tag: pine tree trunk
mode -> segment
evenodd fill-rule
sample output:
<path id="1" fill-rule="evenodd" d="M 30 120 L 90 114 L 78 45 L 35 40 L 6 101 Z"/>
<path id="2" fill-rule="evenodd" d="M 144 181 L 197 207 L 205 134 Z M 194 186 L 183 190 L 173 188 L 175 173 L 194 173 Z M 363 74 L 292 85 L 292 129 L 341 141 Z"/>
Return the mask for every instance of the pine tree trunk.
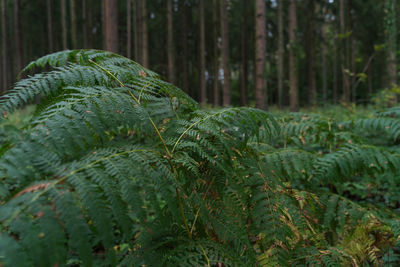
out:
<path id="1" fill-rule="evenodd" d="M 87 10 L 87 0 L 82 0 L 82 24 L 83 42 L 83 48 L 89 48 L 88 42 L 89 34 Z"/>
<path id="2" fill-rule="evenodd" d="M 346 72 L 347 68 L 346 63 L 346 40 L 343 38 L 341 42 L 342 46 L 340 58 L 341 58 L 342 83 L 342 100 L 346 103 L 348 103 L 350 99 L 349 84 L 349 80 L 348 75 Z M 346 34 L 345 21 L 344 0 L 340 0 L 339 5 L 340 3 L 340 27 L 341 33 L 343 36 Z"/>
<path id="3" fill-rule="evenodd" d="M 133 13 L 134 19 L 133 17 L 134 25 L 134 60 L 139 63 L 141 62 L 140 53 L 141 49 L 140 44 L 141 37 L 140 32 L 141 32 L 140 21 L 140 0 L 133 0 Z"/>
<path id="4" fill-rule="evenodd" d="M 143 63 L 142 63 L 145 68 L 149 67 L 148 50 L 148 40 L 147 21 L 147 11 L 146 0 L 142 0 L 142 6 L 141 4 L 142 10 L 142 17 L 141 15 L 142 21 L 142 45 L 142 58 Z"/>
<path id="5" fill-rule="evenodd" d="M 266 7 L 265 0 L 256 0 L 256 68 L 255 95 L 256 107 L 261 109 L 265 109 L 266 81 L 264 75 L 265 66 L 266 46 Z"/>
<path id="6" fill-rule="evenodd" d="M 132 20 L 131 16 L 132 12 L 132 10 L 131 6 L 132 0 L 127 0 L 127 57 L 130 58 L 132 57 Z"/>
<path id="7" fill-rule="evenodd" d="M 179 2 L 180 18 L 180 42 L 182 46 L 181 49 L 181 55 L 180 53 L 181 63 L 182 83 L 182 87 L 185 92 L 189 94 L 188 75 L 188 54 L 187 33 L 187 19 L 186 15 L 187 9 L 185 4 L 185 0 L 180 0 Z"/>
<path id="8" fill-rule="evenodd" d="M 62 44 L 63 50 L 66 50 L 68 48 L 67 41 L 67 26 L 66 9 L 66 4 L 65 0 L 61 0 L 61 12 L 62 36 Z"/>
<path id="9" fill-rule="evenodd" d="M 18 74 L 22 69 L 23 65 L 23 49 L 22 45 L 23 41 L 22 28 L 20 13 L 20 0 L 14 0 L 14 16 L 16 24 L 15 27 L 15 31 L 16 59 L 16 68 Z"/>
<path id="10" fill-rule="evenodd" d="M 289 41 L 290 45 L 289 52 L 289 80 L 290 88 L 289 92 L 290 104 L 290 112 L 294 112 L 298 111 L 298 97 L 297 78 L 297 74 L 296 53 L 295 52 L 297 43 L 295 30 L 297 27 L 296 2 L 296 0 L 290 0 L 289 7 Z"/>
<path id="11" fill-rule="evenodd" d="M 314 24 L 315 4 L 314 0 L 308 0 L 307 23 L 307 50 L 306 50 L 308 73 L 309 102 L 312 106 L 316 106 L 317 91 L 316 86 L 315 53 L 315 29 Z"/>
<path id="12" fill-rule="evenodd" d="M 78 48 L 77 39 L 77 28 L 76 9 L 76 4 L 75 0 L 70 0 L 70 7 L 71 29 L 71 45 L 73 49 L 77 49 Z"/>
<path id="13" fill-rule="evenodd" d="M 388 11 L 387 16 L 387 23 L 386 27 L 387 37 L 387 44 L 388 50 L 387 63 L 388 77 L 389 83 L 388 87 L 392 87 L 397 85 L 396 72 L 396 21 L 395 0 L 388 0 L 387 7 Z"/>
<path id="14" fill-rule="evenodd" d="M 205 38 L 204 7 L 204 0 L 199 0 L 199 7 L 200 29 L 200 51 L 199 55 L 200 59 L 200 72 L 199 76 L 200 82 L 200 102 L 201 104 L 205 104 L 207 100 L 205 74 Z"/>
<path id="15" fill-rule="evenodd" d="M 333 67 L 333 93 L 332 97 L 333 99 L 333 103 L 336 104 L 338 100 L 338 62 L 337 43 L 337 39 L 334 39 L 333 42 Z"/>
<path id="16" fill-rule="evenodd" d="M 348 32 L 351 32 L 351 35 L 349 36 L 348 43 L 348 67 L 351 73 L 355 74 L 356 71 L 355 66 L 355 46 L 354 29 L 354 25 L 352 13 L 353 5 L 353 0 L 348 0 L 348 7 L 347 11 L 348 17 Z M 352 75 L 349 79 L 349 95 L 351 92 L 351 98 L 352 102 L 356 102 L 356 95 L 355 80 L 356 76 Z"/>
<path id="17" fill-rule="evenodd" d="M 322 87 L 323 103 L 326 104 L 327 100 L 327 47 L 326 28 L 327 26 L 325 22 L 324 22 L 321 29 L 321 35 L 322 39 L 321 48 L 321 59 L 322 79 Z"/>
<path id="18" fill-rule="evenodd" d="M 220 4 L 221 18 L 221 31 L 222 53 L 222 66 L 224 74 L 223 87 L 223 106 L 230 106 L 230 79 L 229 56 L 229 34 L 227 10 L 227 0 L 221 0 Z"/>
<path id="19" fill-rule="evenodd" d="M 283 0 L 277 0 L 278 10 L 278 63 L 278 107 L 282 107 L 283 91 L 283 79 L 284 73 L 283 75 L 284 61 L 284 46 L 283 25 Z"/>
<path id="20" fill-rule="evenodd" d="M 8 56 L 7 49 L 7 45 L 6 16 L 6 11 L 5 0 L 1 0 L 1 13 L 2 37 L 2 86 L 1 91 L 5 91 L 7 89 L 8 83 L 7 74 L 8 76 L 7 69 L 7 54 Z"/>
<path id="21" fill-rule="evenodd" d="M 168 81 L 172 83 L 176 82 L 175 81 L 174 60 L 174 44 L 173 39 L 174 41 L 173 30 L 173 0 L 167 0 L 167 47 L 168 67 Z"/>
<path id="22" fill-rule="evenodd" d="M 87 43 L 88 41 L 86 48 L 94 48 L 93 39 L 93 11 L 91 7 L 92 5 L 92 0 L 86 0 L 84 1 L 88 4 L 85 6 L 89 7 L 87 9 L 87 30 L 88 33 L 87 38 Z"/>
<path id="23" fill-rule="evenodd" d="M 218 16 L 218 2 L 217 0 L 213 0 L 213 63 L 214 73 L 213 94 L 213 101 L 215 106 L 219 106 L 220 104 L 220 98 L 219 79 L 219 69 L 220 69 L 218 57 L 219 57 L 218 48 Z"/>
<path id="24" fill-rule="evenodd" d="M 53 38 L 54 40 L 53 33 L 53 28 L 52 5 L 52 0 L 47 0 L 46 8 L 47 10 L 47 32 L 49 53 L 54 52 L 54 43 Z"/>
<path id="25" fill-rule="evenodd" d="M 247 77 L 248 72 L 247 51 L 247 41 L 248 37 L 247 32 L 247 19 L 248 13 L 247 11 L 248 1 L 242 1 L 242 18 L 241 33 L 242 31 L 241 38 L 241 77 L 240 82 L 241 80 L 240 93 L 240 103 L 243 107 L 248 105 L 248 95 L 247 91 L 248 75 Z"/>
<path id="26" fill-rule="evenodd" d="M 105 49 L 112 52 L 118 53 L 118 0 L 105 0 L 105 23 L 106 41 L 106 45 Z"/>

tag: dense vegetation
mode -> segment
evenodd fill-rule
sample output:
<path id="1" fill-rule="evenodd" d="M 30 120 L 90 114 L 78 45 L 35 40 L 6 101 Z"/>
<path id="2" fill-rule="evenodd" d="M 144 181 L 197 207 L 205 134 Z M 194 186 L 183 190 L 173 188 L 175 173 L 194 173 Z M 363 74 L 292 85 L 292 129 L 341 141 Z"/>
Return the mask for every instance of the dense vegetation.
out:
<path id="1" fill-rule="evenodd" d="M 274 114 L 248 107 L 236 108 L 204 109 L 179 89 L 163 81 L 154 73 L 127 58 L 108 52 L 92 50 L 73 50 L 51 54 L 29 64 L 23 71 L 42 68 L 48 70 L 20 81 L 1 99 L 0 158 L 0 265 L 11 266 L 253 266 L 399 266 L 400 200 L 399 161 L 400 111 L 398 107 L 375 111 L 373 115 L 341 121 L 315 114 L 285 113 Z M 17 110 L 34 100 L 38 95 L 42 100 L 30 117 L 17 123 L 10 119 Z"/>

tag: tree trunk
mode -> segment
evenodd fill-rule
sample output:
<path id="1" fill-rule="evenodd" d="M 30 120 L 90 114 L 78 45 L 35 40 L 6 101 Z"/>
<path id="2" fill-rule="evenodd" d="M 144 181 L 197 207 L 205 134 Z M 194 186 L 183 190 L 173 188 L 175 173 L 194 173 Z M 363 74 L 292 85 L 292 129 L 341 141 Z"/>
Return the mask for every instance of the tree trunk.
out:
<path id="1" fill-rule="evenodd" d="M 52 6 L 52 0 L 47 0 L 46 8 L 47 10 L 47 27 L 49 52 L 54 52 L 54 43 L 53 38 L 54 40 L 53 33 L 53 29 Z"/>
<path id="2" fill-rule="evenodd" d="M 175 81 L 174 60 L 174 46 L 173 25 L 173 0 L 167 0 L 167 47 L 168 67 L 168 81 L 172 83 L 176 82 Z"/>
<path id="3" fill-rule="evenodd" d="M 283 0 L 277 0 L 278 10 L 278 63 L 277 61 L 278 67 L 278 107 L 280 108 L 282 107 L 283 91 L 283 79 L 284 73 L 283 75 L 284 61 L 284 46 L 283 25 Z"/>
<path id="4" fill-rule="evenodd" d="M 396 21 L 395 4 L 395 0 L 388 0 L 387 5 L 388 12 L 387 15 L 388 16 L 386 20 L 387 44 L 388 49 L 387 64 L 389 83 L 388 87 L 393 87 L 397 85 L 396 72 Z"/>
<path id="5" fill-rule="evenodd" d="M 321 48 L 321 59 L 322 79 L 322 90 L 323 100 L 323 104 L 326 104 L 327 100 L 327 47 L 326 28 L 327 26 L 325 22 L 324 21 L 321 30 L 322 39 Z"/>
<path id="6" fill-rule="evenodd" d="M 181 61 L 182 61 L 180 65 L 182 66 L 182 87 L 185 92 L 189 94 L 188 75 L 188 54 L 187 33 L 187 19 L 186 15 L 187 9 L 185 4 L 185 0 L 180 0 L 179 2 L 180 16 L 180 23 L 181 29 L 180 38 L 180 42 L 182 46 L 181 53 Z"/>
<path id="7" fill-rule="evenodd" d="M 118 53 L 118 0 L 105 0 L 105 11 L 104 9 L 105 17 L 105 23 L 106 41 L 106 45 L 105 49 L 112 52 Z"/>
<path id="8" fill-rule="evenodd" d="M 255 94 L 256 108 L 265 109 L 266 81 L 264 75 L 265 66 L 266 44 L 266 7 L 265 0 L 256 0 L 256 69 Z"/>
<path id="9" fill-rule="evenodd" d="M 219 106 L 220 104 L 220 99 L 219 80 L 219 69 L 220 69 L 218 57 L 219 57 L 218 50 L 218 19 L 218 2 L 217 0 L 213 0 L 213 57 L 214 73 L 213 94 L 213 101 L 215 106 Z"/>
<path id="10" fill-rule="evenodd" d="M 296 52 L 296 35 L 295 30 L 297 27 L 296 3 L 296 0 L 290 0 L 289 5 L 289 41 L 290 45 L 289 50 L 289 80 L 290 88 L 289 93 L 290 97 L 290 112 L 294 112 L 298 111 L 298 99 L 297 76 L 297 72 L 296 55 L 295 50 Z"/>
<path id="11" fill-rule="evenodd" d="M 14 16 L 16 24 L 15 27 L 15 35 L 16 55 L 16 65 L 17 73 L 18 73 L 22 70 L 23 64 L 23 49 L 22 45 L 23 41 L 23 37 L 20 13 L 20 0 L 14 0 Z"/>
<path id="12" fill-rule="evenodd" d="M 205 37 L 204 6 L 204 0 L 199 0 L 199 7 L 200 29 L 200 51 L 199 55 L 200 59 L 200 71 L 199 75 L 200 83 L 200 100 L 201 104 L 205 104 L 207 100 L 206 84 L 205 75 Z"/>
<path id="13" fill-rule="evenodd" d="M 147 13 L 146 0 L 142 0 L 142 12 L 141 16 L 142 20 L 142 58 L 142 63 L 145 68 L 149 67 L 148 50 L 148 40 L 147 21 Z"/>
<path id="14" fill-rule="evenodd" d="M 131 6 L 132 0 L 127 0 L 127 57 L 130 58 L 133 56 L 131 54 L 132 50 L 132 17 L 131 19 L 132 10 Z"/>
<path id="15" fill-rule="evenodd" d="M 317 91 L 316 86 L 315 53 L 315 28 L 314 26 L 315 4 L 314 0 L 308 0 L 307 23 L 307 48 L 306 52 L 307 56 L 307 65 L 308 69 L 307 72 L 308 74 L 309 102 L 313 107 L 316 105 Z"/>
<path id="16" fill-rule="evenodd" d="M 333 42 L 333 82 L 333 96 L 332 94 L 333 99 L 333 103 L 336 104 L 338 100 L 338 66 L 337 43 L 337 39 L 334 39 Z"/>
<path id="17" fill-rule="evenodd" d="M 2 36 L 2 86 L 1 91 L 5 91 L 7 89 L 8 83 L 7 74 L 8 76 L 7 69 L 7 54 L 8 56 L 7 49 L 7 45 L 6 16 L 6 11 L 5 0 L 1 0 L 1 12 Z"/>
<path id="18" fill-rule="evenodd" d="M 70 0 L 70 7 L 71 29 L 71 45 L 73 49 L 77 49 L 78 48 L 77 39 L 77 28 L 76 9 L 76 4 L 75 0 Z"/>
<path id="19" fill-rule="evenodd" d="M 85 0 L 86 4 L 87 3 L 86 7 L 88 7 L 87 10 L 87 33 L 88 31 L 87 40 L 87 46 L 84 48 L 94 48 L 93 41 L 93 9 L 91 8 L 92 6 L 92 0 Z"/>
<path id="20" fill-rule="evenodd" d="M 133 5 L 134 25 L 134 60 L 139 63 L 141 63 L 141 59 L 140 55 L 141 49 L 141 28 L 140 24 L 141 20 L 140 15 L 140 0 L 132 0 L 134 1 Z"/>
<path id="21" fill-rule="evenodd" d="M 348 7 L 347 11 L 348 21 L 348 32 L 352 32 L 351 33 L 349 37 L 347 46 L 348 52 L 348 63 L 347 63 L 349 70 L 352 74 L 349 78 L 349 95 L 351 91 L 351 98 L 352 102 L 356 102 L 356 91 L 355 82 L 356 78 L 355 73 L 356 72 L 355 65 L 355 46 L 354 29 L 354 25 L 352 13 L 353 5 L 353 0 L 348 0 Z"/>
<path id="22" fill-rule="evenodd" d="M 66 4 L 65 0 L 61 0 L 61 8 L 62 32 L 62 44 L 63 50 L 66 50 L 68 48 L 67 41 L 67 26 L 66 9 Z"/>
<path id="23" fill-rule="evenodd" d="M 87 4 L 87 0 L 82 0 L 82 24 L 83 42 L 83 48 L 89 48 L 88 42 L 89 34 L 90 31 L 88 27 Z"/>
<path id="24" fill-rule="evenodd" d="M 221 31 L 222 53 L 222 66 L 224 74 L 223 87 L 223 106 L 230 106 L 230 78 L 229 55 L 229 31 L 228 20 L 227 11 L 228 13 L 227 7 L 228 3 L 227 0 L 221 0 L 220 4 L 221 18 Z"/>
<path id="25" fill-rule="evenodd" d="M 347 72 L 346 59 L 346 42 L 345 38 L 342 38 L 341 45 L 342 43 L 341 56 L 341 61 L 342 81 L 342 100 L 346 103 L 348 103 L 350 99 L 349 85 L 349 81 Z M 345 22 L 344 1 L 345 0 L 340 0 L 339 5 L 340 3 L 340 28 L 342 36 L 345 36 L 346 33 Z"/>
<path id="26" fill-rule="evenodd" d="M 247 51 L 247 38 L 248 40 L 247 31 L 247 19 L 248 13 L 247 11 L 248 1 L 242 1 L 242 18 L 241 33 L 242 31 L 241 38 L 241 79 L 240 94 L 240 103 L 243 107 L 248 105 L 248 97 L 247 88 L 248 78 L 247 74 L 248 72 Z"/>

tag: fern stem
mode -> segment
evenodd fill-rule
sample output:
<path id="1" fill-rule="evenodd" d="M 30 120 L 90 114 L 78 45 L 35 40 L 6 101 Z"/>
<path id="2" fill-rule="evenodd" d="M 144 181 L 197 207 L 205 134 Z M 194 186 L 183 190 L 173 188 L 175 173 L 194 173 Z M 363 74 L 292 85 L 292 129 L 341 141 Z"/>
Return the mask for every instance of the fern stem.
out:
<path id="1" fill-rule="evenodd" d="M 209 258 L 208 257 L 202 245 L 200 243 L 199 245 L 200 247 L 203 253 L 203 254 L 205 257 L 207 261 L 207 266 L 210 267 L 211 267 Z"/>
<path id="2" fill-rule="evenodd" d="M 188 226 L 186 218 L 184 214 L 183 206 L 178 188 L 174 188 L 176 189 L 176 193 L 178 202 L 179 208 L 183 221 L 184 225 L 188 235 L 189 239 L 192 239 L 192 234 L 190 230 L 189 231 L 189 226 Z"/>

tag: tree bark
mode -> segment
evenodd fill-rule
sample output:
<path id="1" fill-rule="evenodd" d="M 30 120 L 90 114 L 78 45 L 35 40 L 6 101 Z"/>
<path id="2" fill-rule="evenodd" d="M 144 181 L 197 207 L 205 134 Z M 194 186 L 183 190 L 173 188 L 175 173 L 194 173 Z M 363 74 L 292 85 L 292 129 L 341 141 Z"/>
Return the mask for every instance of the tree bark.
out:
<path id="1" fill-rule="evenodd" d="M 290 88 L 289 92 L 290 104 L 290 112 L 294 112 L 298 111 L 298 98 L 297 77 L 297 73 L 296 54 L 295 49 L 296 51 L 296 35 L 295 30 L 297 26 L 296 4 L 296 0 L 290 0 L 289 5 L 289 41 L 290 45 L 289 50 L 289 80 Z"/>
<path id="2" fill-rule="evenodd" d="M 315 29 L 314 25 L 315 25 L 314 21 L 315 13 L 315 4 L 314 0 L 308 0 L 308 4 L 307 33 L 308 31 L 307 38 L 307 47 L 306 54 L 307 58 L 308 74 L 309 102 L 312 106 L 316 105 L 317 96 L 316 81 L 315 58 Z"/>
<path id="3" fill-rule="evenodd" d="M 326 28 L 327 26 L 325 22 L 324 21 L 321 30 L 322 39 L 321 48 L 321 59 L 322 79 L 322 91 L 323 103 L 326 104 L 327 100 L 327 47 Z"/>
<path id="4" fill-rule="evenodd" d="M 186 15 L 187 9 L 185 4 L 185 0 L 180 0 L 179 2 L 180 16 L 180 24 L 181 28 L 180 37 L 180 42 L 182 46 L 181 52 L 180 56 L 181 56 L 182 75 L 182 87 L 185 92 L 189 94 L 188 75 L 188 54 L 187 33 L 187 19 Z"/>
<path id="5" fill-rule="evenodd" d="M 1 91 L 5 91 L 7 89 L 8 83 L 7 74 L 8 76 L 7 69 L 7 54 L 8 56 L 7 49 L 7 45 L 6 16 L 6 11 L 5 0 L 1 0 L 1 12 L 2 36 L 2 86 Z"/>
<path id="6" fill-rule="evenodd" d="M 284 61 L 284 46 L 283 25 L 283 0 L 277 0 L 278 10 L 278 63 L 278 107 L 280 108 L 282 107 L 283 91 L 283 79 L 284 73 L 283 75 Z"/>
<path id="7" fill-rule="evenodd" d="M 82 24 L 83 42 L 83 48 L 89 48 L 88 42 L 89 34 L 88 22 L 87 9 L 87 0 L 82 0 Z"/>
<path id="8" fill-rule="evenodd" d="M 134 23 L 134 58 L 136 62 L 141 63 L 141 59 L 140 55 L 141 49 L 141 26 L 140 5 L 140 1 L 142 0 L 132 0 L 134 1 L 133 5 Z"/>
<path id="9" fill-rule="evenodd" d="M 167 47 L 168 67 L 168 81 L 172 83 L 176 82 L 175 81 L 174 58 L 174 49 L 173 22 L 173 0 L 167 0 Z"/>
<path id="10" fill-rule="evenodd" d="M 199 7 L 200 29 L 200 51 L 199 55 L 200 59 L 200 72 L 199 76 L 200 82 L 200 102 L 201 104 L 205 104 L 207 100 L 206 84 L 205 75 L 205 33 L 204 12 L 204 0 L 199 0 Z"/>
<path id="11" fill-rule="evenodd" d="M 346 42 L 345 38 L 342 38 L 342 43 L 341 41 L 342 46 L 340 58 L 341 58 L 342 83 L 342 101 L 346 103 L 348 103 L 350 99 L 349 84 L 349 80 L 347 72 L 346 59 Z M 342 36 L 344 37 L 346 33 L 345 22 L 345 15 L 344 0 L 340 0 L 339 5 L 340 3 L 340 28 Z"/>
<path id="12" fill-rule="evenodd" d="M 127 0 L 127 57 L 130 58 L 132 57 L 132 53 L 131 55 L 132 49 L 132 20 L 131 13 L 132 15 L 132 10 L 131 6 L 132 0 Z"/>
<path id="13" fill-rule="evenodd" d="M 248 40 L 247 31 L 247 15 L 248 17 L 247 11 L 248 1 L 242 1 L 242 21 L 241 30 L 242 34 L 241 35 L 241 77 L 240 82 L 241 80 L 240 93 L 240 103 L 243 107 L 248 105 L 248 95 L 247 91 L 248 75 L 247 77 L 248 72 L 247 51 L 247 38 Z"/>
<path id="14" fill-rule="evenodd" d="M 53 8 L 52 1 L 53 0 L 47 0 L 46 8 L 47 12 L 47 34 L 48 39 L 49 53 L 54 52 L 54 46 L 53 27 L 52 6 Z"/>
<path id="15" fill-rule="evenodd" d="M 395 4 L 395 0 L 388 0 L 387 7 L 388 10 L 387 19 L 386 31 L 388 36 L 387 37 L 388 54 L 387 61 L 387 67 L 389 79 L 389 83 L 388 87 L 393 87 L 397 85 L 396 72 L 396 21 Z"/>
<path id="16" fill-rule="evenodd" d="M 16 65 L 17 73 L 18 73 L 22 70 L 23 64 L 23 49 L 22 45 L 23 41 L 22 28 L 20 13 L 20 0 L 14 0 L 14 16 L 16 24 L 15 27 L 15 35 L 16 55 Z"/>
<path id="17" fill-rule="evenodd" d="M 112 52 L 118 53 L 118 0 L 105 0 L 105 23 L 106 41 L 106 45 L 105 49 Z"/>
<path id="18" fill-rule="evenodd" d="M 218 2 L 217 0 L 213 0 L 213 57 L 214 73 L 213 94 L 213 101 L 215 106 L 219 106 L 220 104 L 220 99 L 219 80 L 219 69 L 220 69 L 218 57 L 219 57 L 218 48 L 218 17 Z"/>
<path id="19" fill-rule="evenodd" d="M 266 81 L 264 75 L 265 66 L 266 44 L 266 7 L 265 0 L 256 0 L 256 66 L 255 97 L 256 107 L 261 109 L 265 109 L 266 84 Z"/>
<path id="20" fill-rule="evenodd" d="M 73 49 L 77 49 L 78 48 L 77 39 L 77 28 L 76 9 L 76 4 L 75 0 L 70 0 L 70 10 L 71 26 L 70 24 L 71 30 L 71 46 Z"/>
<path id="21" fill-rule="evenodd" d="M 227 6 L 228 4 L 227 0 L 221 0 L 220 4 L 221 18 L 221 31 L 222 53 L 222 66 L 224 74 L 223 87 L 223 106 L 229 106 L 230 104 L 230 78 L 229 55 L 229 31 L 228 20 L 227 11 L 228 13 Z"/>
<path id="22" fill-rule="evenodd" d="M 67 26 L 66 9 L 66 4 L 65 0 L 61 0 L 61 8 L 62 32 L 62 44 L 63 50 L 66 50 L 68 48 L 67 41 Z"/>
<path id="23" fill-rule="evenodd" d="M 146 0 L 142 0 L 142 17 L 141 15 L 142 21 L 142 46 L 142 61 L 143 66 L 147 68 L 149 66 L 148 51 L 148 40 L 147 21 L 147 11 Z"/>

